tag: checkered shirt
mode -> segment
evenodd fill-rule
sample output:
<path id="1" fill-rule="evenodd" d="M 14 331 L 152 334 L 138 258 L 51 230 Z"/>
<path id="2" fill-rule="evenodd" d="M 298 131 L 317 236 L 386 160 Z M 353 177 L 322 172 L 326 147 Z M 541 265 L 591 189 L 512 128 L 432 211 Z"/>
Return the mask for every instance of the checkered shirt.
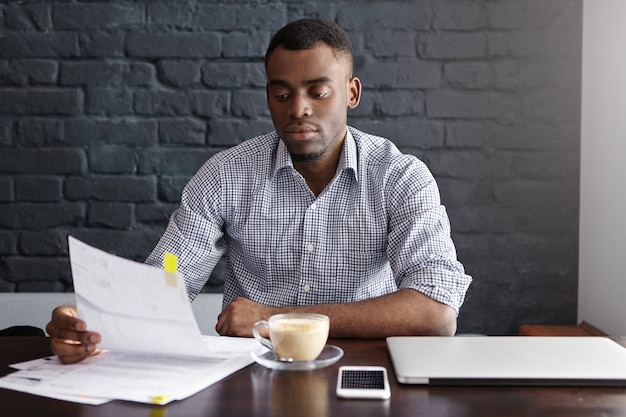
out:
<path id="1" fill-rule="evenodd" d="M 427 167 L 414 156 L 403 154 L 387 139 L 370 135 L 349 127 L 335 177 L 317 198 L 309 189 L 304 179 L 294 168 L 288 151 L 276 132 L 252 138 L 209 159 L 184 188 L 179 208 L 173 213 L 164 234 L 146 262 L 161 267 L 165 251 L 178 254 L 180 271 L 184 274 L 189 296 L 193 300 L 206 282 L 219 259 L 225 254 L 224 307 L 239 295 L 263 304 L 274 306 L 353 302 L 387 294 L 402 288 L 412 288 L 459 311 L 471 280 L 457 260 L 446 210 L 441 204 L 437 184 Z"/>

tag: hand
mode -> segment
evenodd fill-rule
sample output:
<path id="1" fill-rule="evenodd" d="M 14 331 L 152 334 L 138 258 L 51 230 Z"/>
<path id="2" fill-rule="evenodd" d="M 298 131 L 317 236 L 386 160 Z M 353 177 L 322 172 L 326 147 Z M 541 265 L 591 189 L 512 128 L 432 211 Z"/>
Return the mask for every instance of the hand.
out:
<path id="1" fill-rule="evenodd" d="M 100 352 L 96 348 L 96 344 L 101 342 L 101 336 L 97 333 L 87 331 L 87 327 L 86 323 L 76 317 L 76 308 L 72 306 L 61 306 L 54 309 L 52 313 L 52 320 L 46 325 L 46 330 L 51 339 L 51 349 L 54 354 L 57 355 L 62 364 L 66 364 L 78 362 Z"/>
<path id="2" fill-rule="evenodd" d="M 252 337 L 252 328 L 257 321 L 266 320 L 273 314 L 277 313 L 277 309 L 257 303 L 242 297 L 237 297 L 226 307 L 218 317 L 218 322 L 215 328 L 218 333 L 222 335 L 245 337 Z"/>

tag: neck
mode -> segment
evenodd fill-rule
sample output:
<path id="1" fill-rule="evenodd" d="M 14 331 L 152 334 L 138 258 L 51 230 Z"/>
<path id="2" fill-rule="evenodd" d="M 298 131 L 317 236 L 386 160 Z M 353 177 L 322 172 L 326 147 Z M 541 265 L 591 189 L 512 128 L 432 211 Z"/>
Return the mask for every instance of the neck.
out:
<path id="1" fill-rule="evenodd" d="M 302 175 L 311 191 L 317 196 L 321 193 L 332 180 L 336 174 L 337 163 L 331 165 L 333 166 L 324 167 L 317 162 L 310 164 L 298 164 L 294 165 L 295 169 Z"/>
<path id="2" fill-rule="evenodd" d="M 311 191 L 317 196 L 322 192 L 335 176 L 342 150 L 344 141 L 343 140 L 338 142 L 335 147 L 327 152 L 317 161 L 310 163 L 294 163 L 294 168 L 302 175 Z"/>

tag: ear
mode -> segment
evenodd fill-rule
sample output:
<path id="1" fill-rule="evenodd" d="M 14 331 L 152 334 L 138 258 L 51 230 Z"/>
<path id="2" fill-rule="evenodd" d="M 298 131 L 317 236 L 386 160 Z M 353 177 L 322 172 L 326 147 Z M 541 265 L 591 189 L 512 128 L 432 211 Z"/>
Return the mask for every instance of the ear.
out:
<path id="1" fill-rule="evenodd" d="M 362 88 L 360 80 L 356 77 L 352 77 L 348 82 L 348 109 L 353 109 L 357 107 L 360 101 Z"/>

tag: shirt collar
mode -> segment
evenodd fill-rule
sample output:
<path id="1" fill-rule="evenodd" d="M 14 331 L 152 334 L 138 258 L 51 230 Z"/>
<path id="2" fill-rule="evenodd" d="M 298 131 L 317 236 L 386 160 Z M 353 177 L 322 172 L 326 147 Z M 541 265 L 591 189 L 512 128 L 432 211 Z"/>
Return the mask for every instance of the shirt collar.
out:
<path id="1" fill-rule="evenodd" d="M 336 173 L 338 174 L 345 170 L 352 170 L 355 179 L 358 179 L 358 171 L 357 167 L 358 163 L 358 153 L 355 139 L 348 128 L 343 146 Z M 274 170 L 274 174 L 283 169 L 288 168 L 293 168 L 293 164 L 289 152 L 282 139 L 279 139 L 276 156 L 276 160 Z"/>

